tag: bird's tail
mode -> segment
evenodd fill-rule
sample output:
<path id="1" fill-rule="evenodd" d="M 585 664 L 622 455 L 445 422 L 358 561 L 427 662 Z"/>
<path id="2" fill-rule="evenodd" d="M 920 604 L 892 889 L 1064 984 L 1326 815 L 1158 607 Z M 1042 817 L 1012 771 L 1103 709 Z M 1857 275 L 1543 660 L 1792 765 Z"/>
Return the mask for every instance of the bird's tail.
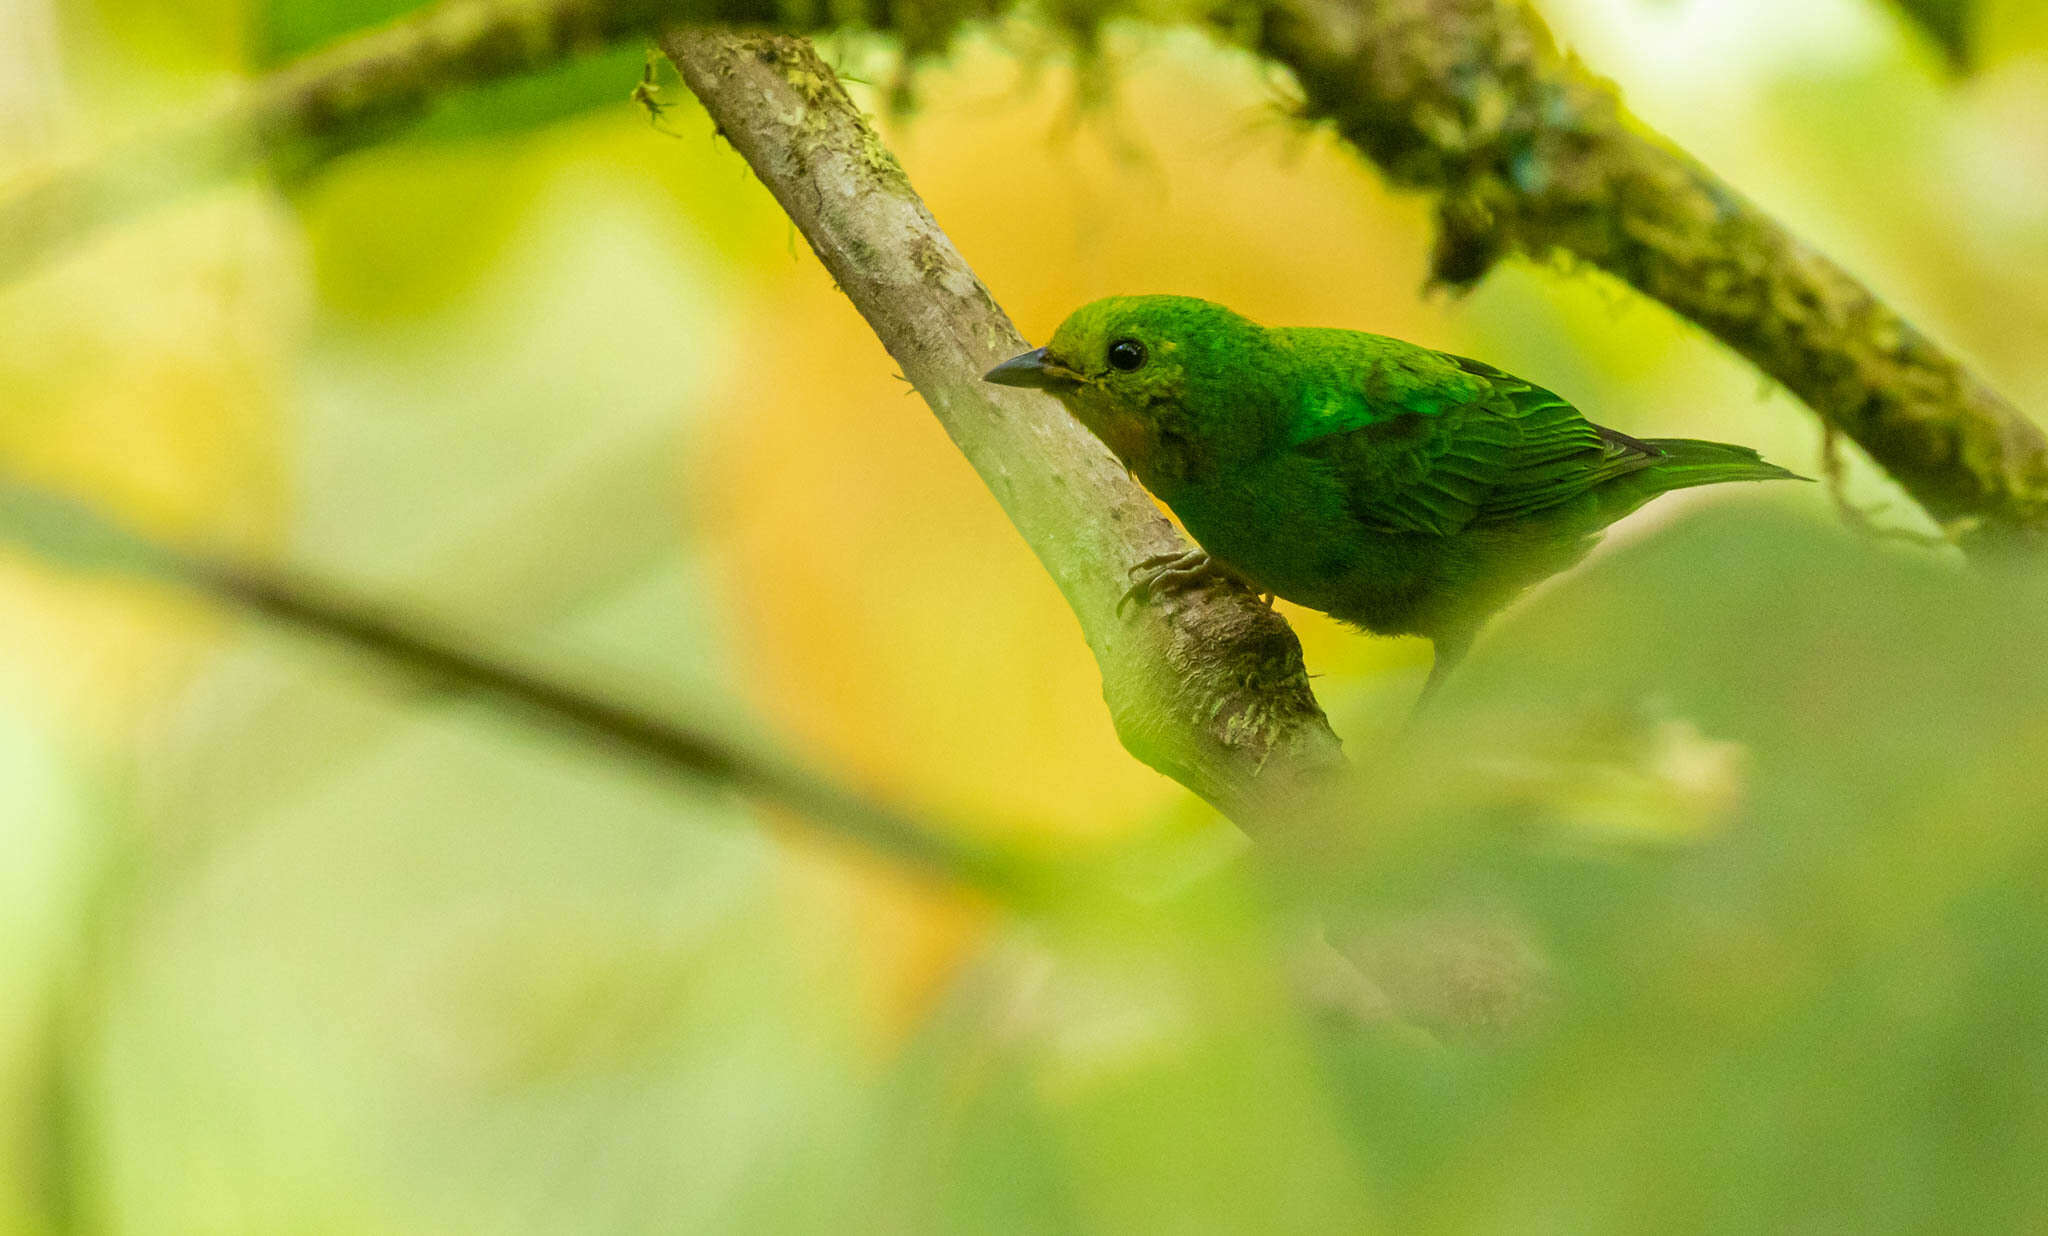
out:
<path id="1" fill-rule="evenodd" d="M 1810 480 L 1761 459 L 1757 452 L 1746 447 L 1689 439 L 1628 440 L 1661 456 L 1655 462 L 1599 488 L 1606 523 L 1618 520 L 1661 494 L 1692 487 L 1725 482 L 1789 479 Z"/>
<path id="2" fill-rule="evenodd" d="M 1667 491 L 1723 482 L 1789 479 L 1811 480 L 1763 460 L 1755 450 L 1740 446 L 1690 439 L 1647 439 L 1644 444 L 1661 452 L 1666 456 L 1644 472 L 1660 481 L 1660 488 Z"/>

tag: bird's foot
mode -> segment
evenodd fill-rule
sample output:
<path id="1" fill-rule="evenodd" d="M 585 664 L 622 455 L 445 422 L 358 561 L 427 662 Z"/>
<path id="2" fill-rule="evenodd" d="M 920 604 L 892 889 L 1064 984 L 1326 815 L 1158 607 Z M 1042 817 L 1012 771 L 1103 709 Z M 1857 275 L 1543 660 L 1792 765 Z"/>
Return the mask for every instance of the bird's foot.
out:
<path id="1" fill-rule="evenodd" d="M 1420 694 L 1411 709 L 1405 728 L 1412 729 L 1425 712 L 1452 671 L 1465 657 L 1469 651 L 1474 637 L 1472 632 L 1462 632 L 1455 635 L 1441 635 L 1433 638 L 1433 658 L 1431 668 Z"/>
<path id="2" fill-rule="evenodd" d="M 1143 604 L 1158 596 L 1176 593 L 1219 580 L 1232 578 L 1227 570 L 1217 563 L 1203 550 L 1197 548 L 1182 552 L 1157 555 L 1134 565 L 1129 572 L 1135 582 L 1119 601 L 1118 616 L 1132 603 Z"/>

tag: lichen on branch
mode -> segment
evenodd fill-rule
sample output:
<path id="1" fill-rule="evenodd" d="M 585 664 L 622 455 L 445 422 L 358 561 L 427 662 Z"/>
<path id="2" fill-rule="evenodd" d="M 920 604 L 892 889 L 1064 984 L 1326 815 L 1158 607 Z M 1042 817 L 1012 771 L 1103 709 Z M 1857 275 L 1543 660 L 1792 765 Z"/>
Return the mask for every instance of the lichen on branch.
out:
<path id="1" fill-rule="evenodd" d="M 1310 115 L 1326 120 L 1398 184 L 1436 194 L 1440 231 L 1433 265 L 1439 282 L 1469 287 L 1508 254 L 1570 256 L 1606 270 L 1703 327 L 1806 402 L 1826 424 L 1856 442 L 1966 548 L 2048 543 L 2048 442 L 2038 428 L 1854 278 L 1630 114 L 1613 88 L 1563 52 L 1525 0 L 1266 0 L 1249 40 L 1257 51 L 1294 70 Z"/>

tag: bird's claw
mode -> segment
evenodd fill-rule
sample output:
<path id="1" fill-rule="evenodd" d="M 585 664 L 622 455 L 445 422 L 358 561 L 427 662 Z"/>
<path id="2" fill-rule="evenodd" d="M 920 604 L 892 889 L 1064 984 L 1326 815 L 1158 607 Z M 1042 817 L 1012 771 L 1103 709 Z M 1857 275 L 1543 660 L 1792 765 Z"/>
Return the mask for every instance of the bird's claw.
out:
<path id="1" fill-rule="evenodd" d="M 1119 601 L 1117 611 L 1120 618 L 1130 604 L 1143 604 L 1155 596 L 1176 593 L 1227 577 L 1227 573 L 1204 550 L 1192 549 L 1187 551 L 1155 555 L 1134 565 L 1128 571 L 1135 581 Z"/>

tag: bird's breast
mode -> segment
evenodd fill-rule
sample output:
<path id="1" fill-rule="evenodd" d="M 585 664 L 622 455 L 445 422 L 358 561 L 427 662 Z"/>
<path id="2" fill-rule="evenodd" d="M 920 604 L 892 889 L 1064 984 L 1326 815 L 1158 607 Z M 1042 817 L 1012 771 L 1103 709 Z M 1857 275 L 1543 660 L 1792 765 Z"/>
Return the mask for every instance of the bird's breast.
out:
<path id="1" fill-rule="evenodd" d="M 1140 416 L 1125 412 L 1112 412 L 1099 417 L 1092 427 L 1095 433 L 1114 454 L 1129 467 L 1144 475 L 1156 462 L 1158 438 L 1155 428 Z"/>
<path id="2" fill-rule="evenodd" d="M 1379 532 L 1358 523 L 1341 485 L 1315 462 L 1282 456 L 1219 482 L 1190 487 L 1167 500 L 1193 537 L 1214 557 L 1255 586 L 1288 600 L 1376 630 L 1394 632 L 1410 629 L 1410 613 L 1426 593 L 1431 573 L 1426 556 L 1417 556 L 1416 537 Z"/>

